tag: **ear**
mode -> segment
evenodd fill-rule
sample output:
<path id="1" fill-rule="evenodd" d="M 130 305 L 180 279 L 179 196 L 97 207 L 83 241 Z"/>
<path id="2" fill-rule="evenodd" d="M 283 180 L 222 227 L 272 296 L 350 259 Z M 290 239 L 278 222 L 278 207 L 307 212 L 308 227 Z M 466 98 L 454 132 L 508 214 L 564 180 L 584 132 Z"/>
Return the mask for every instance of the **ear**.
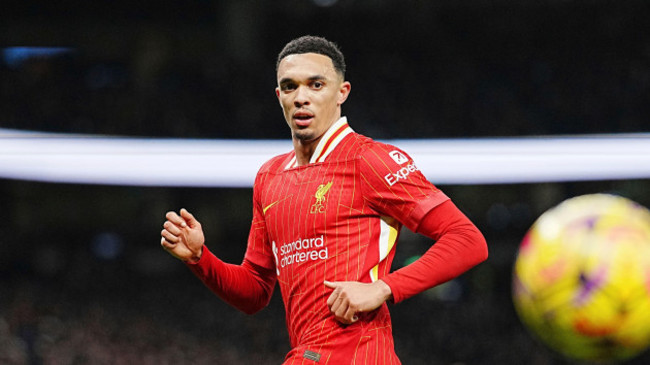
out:
<path id="1" fill-rule="evenodd" d="M 280 89 L 281 88 L 277 87 L 275 89 L 276 96 L 281 106 L 282 104 L 280 98 Z"/>
<path id="2" fill-rule="evenodd" d="M 337 100 L 337 105 L 339 106 L 343 104 L 347 99 L 351 90 L 351 83 L 347 81 L 345 81 L 341 83 L 339 90 L 339 96 Z"/>

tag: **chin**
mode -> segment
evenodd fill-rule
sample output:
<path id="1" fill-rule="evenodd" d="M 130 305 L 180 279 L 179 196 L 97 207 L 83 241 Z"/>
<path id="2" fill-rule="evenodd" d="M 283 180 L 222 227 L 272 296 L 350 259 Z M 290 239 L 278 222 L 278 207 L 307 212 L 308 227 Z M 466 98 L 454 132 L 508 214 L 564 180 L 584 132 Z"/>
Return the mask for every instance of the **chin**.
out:
<path id="1" fill-rule="evenodd" d="M 293 133 L 293 137 L 298 140 L 303 141 L 309 141 L 315 139 L 315 136 L 313 132 L 309 130 L 295 130 Z"/>

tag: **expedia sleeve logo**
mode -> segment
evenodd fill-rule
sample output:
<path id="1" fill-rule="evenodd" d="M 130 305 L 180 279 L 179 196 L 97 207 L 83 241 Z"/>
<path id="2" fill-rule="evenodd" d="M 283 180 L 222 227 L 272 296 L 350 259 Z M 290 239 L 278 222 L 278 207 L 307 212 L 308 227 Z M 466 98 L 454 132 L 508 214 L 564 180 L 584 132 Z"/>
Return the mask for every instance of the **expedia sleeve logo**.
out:
<path id="1" fill-rule="evenodd" d="M 402 153 L 400 151 L 394 150 L 390 152 L 389 151 L 389 155 L 397 164 L 401 165 L 407 162 L 408 162 L 408 158 Z"/>
<path id="2" fill-rule="evenodd" d="M 418 170 L 417 166 L 413 163 L 407 165 L 402 167 L 398 171 L 389 173 L 384 176 L 385 181 L 391 186 L 395 185 L 395 184 L 401 180 L 405 180 L 408 178 L 409 174 Z M 390 152 L 389 151 L 389 155 L 397 164 L 402 165 L 410 161 L 402 152 L 395 150 Z"/>

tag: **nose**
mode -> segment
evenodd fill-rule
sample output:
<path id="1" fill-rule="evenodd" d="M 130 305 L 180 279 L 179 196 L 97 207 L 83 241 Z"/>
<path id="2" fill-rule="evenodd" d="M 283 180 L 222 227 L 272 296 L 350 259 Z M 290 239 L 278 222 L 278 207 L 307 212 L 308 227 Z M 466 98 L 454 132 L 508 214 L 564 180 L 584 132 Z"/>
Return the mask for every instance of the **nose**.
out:
<path id="1" fill-rule="evenodd" d="M 299 107 L 310 104 L 309 97 L 309 92 L 307 88 L 302 86 L 301 86 L 296 89 L 294 101 L 294 106 Z"/>

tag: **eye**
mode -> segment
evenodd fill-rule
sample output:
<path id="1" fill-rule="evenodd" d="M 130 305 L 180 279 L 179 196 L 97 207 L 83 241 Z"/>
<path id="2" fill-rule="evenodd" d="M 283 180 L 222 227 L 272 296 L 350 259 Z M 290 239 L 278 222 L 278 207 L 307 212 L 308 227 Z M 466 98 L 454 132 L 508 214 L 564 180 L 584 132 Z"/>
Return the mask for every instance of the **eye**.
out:
<path id="1" fill-rule="evenodd" d="M 296 89 L 296 87 L 297 87 L 295 83 L 283 83 L 282 85 L 281 83 L 280 89 L 283 91 L 291 91 Z"/>
<path id="2" fill-rule="evenodd" d="M 312 88 L 317 89 L 321 89 L 324 85 L 324 83 L 320 81 L 314 81 L 312 84 Z"/>

